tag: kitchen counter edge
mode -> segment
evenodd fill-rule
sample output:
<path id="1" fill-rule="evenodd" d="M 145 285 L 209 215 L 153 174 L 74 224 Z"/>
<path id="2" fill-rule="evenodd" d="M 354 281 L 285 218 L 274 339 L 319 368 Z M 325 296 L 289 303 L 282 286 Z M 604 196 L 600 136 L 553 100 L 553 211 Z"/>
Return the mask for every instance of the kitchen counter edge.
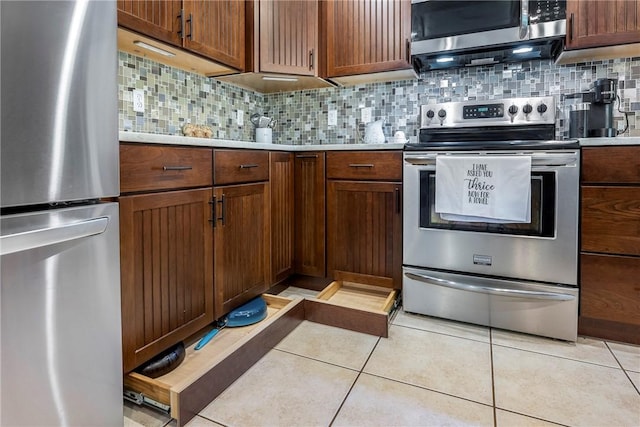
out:
<path id="1" fill-rule="evenodd" d="M 300 145 L 270 144 L 230 140 L 189 137 L 174 135 L 153 134 L 136 132 L 119 131 L 119 142 L 178 145 L 207 147 L 218 148 L 228 148 L 251 149 L 294 152 L 303 151 L 339 151 L 362 150 L 402 150 L 405 144 L 401 143 L 365 144 L 322 144 Z"/>

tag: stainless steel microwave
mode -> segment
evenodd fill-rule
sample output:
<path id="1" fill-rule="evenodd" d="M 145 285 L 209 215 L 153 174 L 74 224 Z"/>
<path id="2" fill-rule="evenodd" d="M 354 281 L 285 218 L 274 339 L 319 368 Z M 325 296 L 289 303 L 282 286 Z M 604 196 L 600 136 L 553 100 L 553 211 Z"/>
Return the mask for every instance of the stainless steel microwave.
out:
<path id="1" fill-rule="evenodd" d="M 549 39 L 558 39 L 566 35 L 566 0 L 501 0 L 495 1 L 473 0 L 462 1 L 456 0 L 412 0 L 412 36 L 411 51 L 412 55 L 434 55 L 451 52 L 472 51 L 518 45 Z"/>

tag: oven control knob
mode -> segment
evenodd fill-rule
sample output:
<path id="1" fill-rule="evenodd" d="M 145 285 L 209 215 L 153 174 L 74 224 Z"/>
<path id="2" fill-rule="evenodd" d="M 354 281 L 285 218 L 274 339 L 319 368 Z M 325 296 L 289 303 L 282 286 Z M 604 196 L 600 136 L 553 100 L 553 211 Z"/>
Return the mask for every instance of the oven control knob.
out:
<path id="1" fill-rule="evenodd" d="M 438 117 L 443 118 L 446 116 L 446 111 L 444 109 L 440 109 L 438 112 Z"/>
<path id="2" fill-rule="evenodd" d="M 531 105 L 529 104 L 525 104 L 523 107 L 523 113 L 527 115 L 531 113 L 533 109 Z"/>
<path id="3" fill-rule="evenodd" d="M 541 103 L 537 108 L 538 113 L 543 114 L 547 111 L 547 105 L 543 103 Z"/>
<path id="4" fill-rule="evenodd" d="M 511 105 L 508 110 L 508 113 L 513 116 L 514 115 L 516 115 L 518 111 L 518 107 L 515 105 Z"/>
<path id="5" fill-rule="evenodd" d="M 433 110 L 428 110 L 426 115 L 427 115 L 428 118 L 431 119 L 433 118 L 435 114 Z"/>

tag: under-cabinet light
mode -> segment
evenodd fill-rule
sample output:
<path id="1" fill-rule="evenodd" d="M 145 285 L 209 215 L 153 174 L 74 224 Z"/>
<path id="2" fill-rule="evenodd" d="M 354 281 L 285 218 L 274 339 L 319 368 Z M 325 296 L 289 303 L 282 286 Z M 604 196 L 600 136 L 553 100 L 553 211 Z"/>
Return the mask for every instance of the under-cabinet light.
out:
<path id="1" fill-rule="evenodd" d="M 299 81 L 298 80 L 298 78 L 292 77 L 288 77 L 270 76 L 263 76 L 262 78 L 263 80 L 274 81 L 293 82 Z"/>
<path id="2" fill-rule="evenodd" d="M 135 40 L 133 44 L 140 47 L 154 52 L 168 57 L 174 57 L 175 55 L 174 53 L 170 52 L 146 43 L 141 41 Z"/>
<path id="3" fill-rule="evenodd" d="M 520 48 L 514 49 L 512 52 L 515 54 L 519 54 L 528 53 L 532 51 L 534 49 L 531 47 L 522 47 Z"/>
<path id="4" fill-rule="evenodd" d="M 455 61 L 453 57 L 440 57 L 442 58 L 437 58 L 436 61 L 438 63 L 443 63 Z"/>

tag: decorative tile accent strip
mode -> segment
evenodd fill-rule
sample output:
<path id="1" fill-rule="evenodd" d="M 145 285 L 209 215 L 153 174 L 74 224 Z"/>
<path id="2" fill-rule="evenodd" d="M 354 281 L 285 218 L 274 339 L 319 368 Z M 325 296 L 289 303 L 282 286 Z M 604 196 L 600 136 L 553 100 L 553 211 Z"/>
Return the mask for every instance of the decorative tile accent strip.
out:
<path id="1" fill-rule="evenodd" d="M 125 53 L 119 53 L 120 114 L 120 130 L 166 134 L 179 134 L 184 123 L 204 124 L 213 128 L 215 138 L 251 141 L 255 140 L 254 129 L 248 118 L 255 112 L 266 114 L 279 120 L 274 132 L 274 142 L 288 144 L 324 143 L 355 143 L 362 140 L 364 127 L 361 118 L 361 108 L 370 107 L 373 119 L 384 119 L 384 134 L 389 138 L 396 130 L 402 130 L 412 141 L 416 140 L 419 128 L 418 115 L 420 105 L 439 102 L 470 100 L 489 100 L 509 97 L 554 96 L 559 107 L 557 113 L 557 138 L 566 135 L 568 128 L 561 105 L 561 95 L 589 90 L 591 82 L 604 77 L 619 79 L 620 110 L 629 111 L 629 128 L 623 136 L 640 136 L 640 57 L 583 63 L 572 65 L 555 65 L 551 60 L 538 60 L 514 64 L 502 64 L 423 73 L 418 80 L 371 84 L 344 88 L 332 88 L 263 95 L 206 77 L 176 69 Z M 147 111 L 143 113 L 133 112 L 132 89 L 145 89 Z M 615 125 L 621 130 L 625 125 L 624 114 L 615 111 Z M 328 114 L 331 109 L 337 112 L 337 125 L 328 126 Z M 238 126 L 236 120 L 237 110 L 244 110 L 244 126 Z"/>

